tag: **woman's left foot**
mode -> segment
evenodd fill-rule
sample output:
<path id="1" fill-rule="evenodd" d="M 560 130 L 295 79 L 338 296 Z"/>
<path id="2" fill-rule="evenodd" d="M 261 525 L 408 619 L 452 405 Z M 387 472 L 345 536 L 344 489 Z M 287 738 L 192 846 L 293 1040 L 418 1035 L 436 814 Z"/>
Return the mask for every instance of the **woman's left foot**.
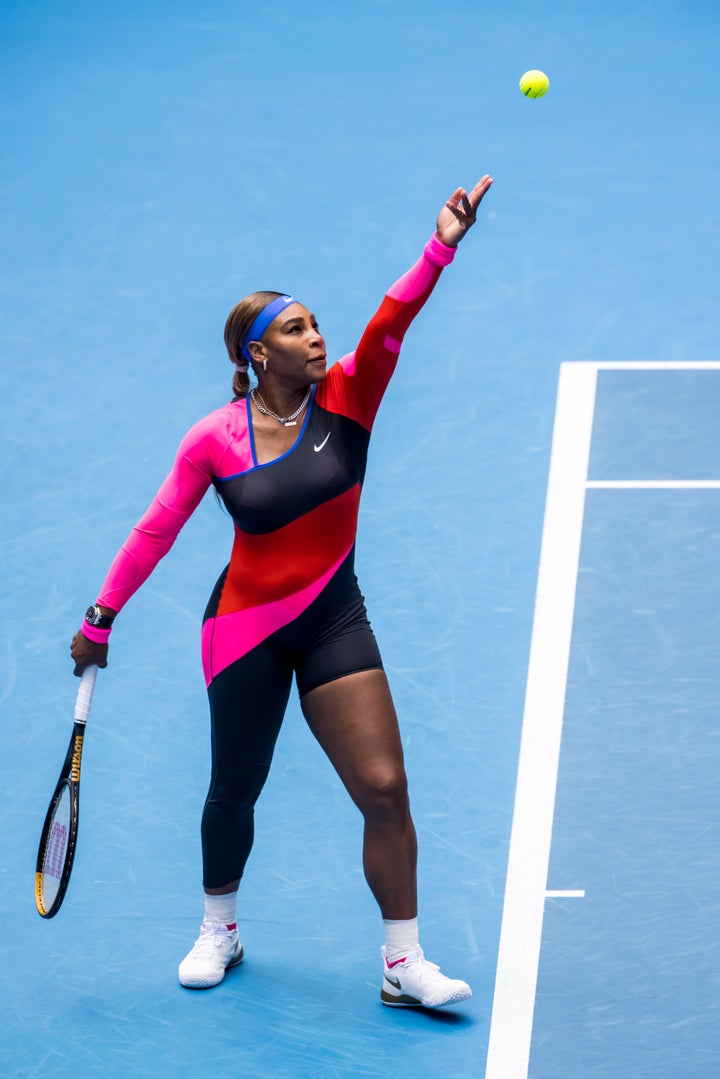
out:
<path id="1" fill-rule="evenodd" d="M 417 1007 L 436 1008 L 451 1005 L 472 997 L 472 992 L 468 984 L 461 980 L 448 978 L 440 972 L 439 967 L 425 959 L 422 950 L 419 946 L 404 957 L 393 962 L 388 962 L 386 948 L 382 947 L 384 973 L 380 999 L 386 1005 L 396 1007 Z"/>

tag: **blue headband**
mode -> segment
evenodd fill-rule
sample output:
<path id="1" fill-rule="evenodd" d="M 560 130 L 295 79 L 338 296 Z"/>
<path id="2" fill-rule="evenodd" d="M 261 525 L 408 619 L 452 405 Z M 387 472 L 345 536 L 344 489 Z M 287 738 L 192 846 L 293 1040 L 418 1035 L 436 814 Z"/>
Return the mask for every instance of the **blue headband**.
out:
<path id="1" fill-rule="evenodd" d="M 273 300 L 258 314 L 244 338 L 241 353 L 249 362 L 252 358 L 247 348 L 247 344 L 251 341 L 260 341 L 271 323 L 280 312 L 297 301 L 288 295 L 283 295 Z"/>

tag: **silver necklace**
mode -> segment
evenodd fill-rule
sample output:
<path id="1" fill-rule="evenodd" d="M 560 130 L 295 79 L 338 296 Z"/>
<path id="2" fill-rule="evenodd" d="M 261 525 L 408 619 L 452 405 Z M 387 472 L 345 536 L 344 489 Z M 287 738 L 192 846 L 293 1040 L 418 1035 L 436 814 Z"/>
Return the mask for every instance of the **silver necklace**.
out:
<path id="1" fill-rule="evenodd" d="M 312 387 L 309 387 L 305 396 L 299 407 L 292 414 L 287 417 L 282 417 L 267 407 L 267 406 L 257 389 L 252 390 L 250 396 L 257 410 L 261 413 L 274 419 L 284 426 L 297 426 L 297 418 L 306 406 L 310 396 Z"/>

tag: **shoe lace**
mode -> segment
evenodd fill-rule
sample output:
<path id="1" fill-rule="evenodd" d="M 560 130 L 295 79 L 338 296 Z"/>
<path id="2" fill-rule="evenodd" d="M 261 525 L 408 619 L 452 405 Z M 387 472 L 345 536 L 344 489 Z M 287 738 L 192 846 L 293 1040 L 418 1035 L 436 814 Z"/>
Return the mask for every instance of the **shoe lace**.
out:
<path id="1" fill-rule="evenodd" d="M 423 974 L 429 974 L 432 972 L 439 972 L 440 968 L 438 964 L 433 963 L 425 958 L 421 951 L 421 954 L 413 961 L 419 965 Z"/>
<path id="2" fill-rule="evenodd" d="M 415 966 L 419 966 L 421 973 L 438 972 L 440 967 L 425 958 L 422 948 L 418 946 L 418 948 L 407 956 L 403 965 L 407 967 Z"/>
<path id="3" fill-rule="evenodd" d="M 200 935 L 194 945 L 193 951 L 196 956 L 203 956 L 210 955 L 219 948 L 227 944 L 230 933 L 227 927 L 217 922 L 204 923 L 201 928 Z"/>

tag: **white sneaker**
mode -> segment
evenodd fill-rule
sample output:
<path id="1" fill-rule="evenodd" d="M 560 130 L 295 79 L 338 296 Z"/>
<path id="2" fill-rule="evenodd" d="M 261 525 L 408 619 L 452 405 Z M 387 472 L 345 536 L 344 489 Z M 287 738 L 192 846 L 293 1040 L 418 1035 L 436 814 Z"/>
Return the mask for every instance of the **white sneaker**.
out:
<path id="1" fill-rule="evenodd" d="M 226 970 L 242 961 L 244 955 L 237 929 L 230 930 L 224 925 L 218 922 L 207 922 L 202 925 L 200 934 L 191 951 L 180 964 L 178 973 L 180 984 L 190 988 L 207 988 L 217 985 L 223 980 Z"/>
<path id="2" fill-rule="evenodd" d="M 384 973 L 381 994 L 381 1001 L 388 1006 L 403 1007 L 421 1006 L 431 1008 L 447 1006 L 472 997 L 472 992 L 468 984 L 461 980 L 451 979 L 441 973 L 438 966 L 426 960 L 420 946 L 404 958 L 389 964 L 386 949 L 383 945 L 382 949 Z"/>

